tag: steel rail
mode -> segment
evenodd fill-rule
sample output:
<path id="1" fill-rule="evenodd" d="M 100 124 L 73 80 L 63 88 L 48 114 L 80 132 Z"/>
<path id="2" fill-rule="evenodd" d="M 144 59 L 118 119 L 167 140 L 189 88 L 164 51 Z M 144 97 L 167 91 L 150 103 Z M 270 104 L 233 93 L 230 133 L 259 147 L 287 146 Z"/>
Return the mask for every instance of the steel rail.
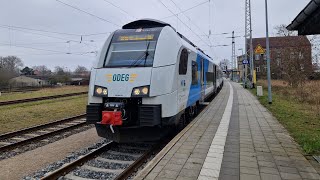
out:
<path id="1" fill-rule="evenodd" d="M 129 178 L 134 172 L 138 170 L 139 166 L 140 168 L 142 164 L 146 162 L 148 158 L 152 155 L 152 153 L 157 151 L 162 143 L 156 145 L 146 152 L 141 156 L 132 164 L 121 173 L 115 177 L 115 180 L 121 180 Z"/>
<path id="2" fill-rule="evenodd" d="M 35 131 L 57 125 L 71 121 L 76 119 L 83 118 L 87 115 L 85 114 L 82 114 L 75 116 L 52 122 L 31 127 L 16 131 L 7 133 L 5 134 L 0 135 L 0 140 L 7 139 L 16 136 L 24 134 L 30 132 Z"/>
<path id="3" fill-rule="evenodd" d="M 63 166 L 55 171 L 49 174 L 42 178 L 40 179 L 43 180 L 48 180 L 57 179 L 62 176 L 63 176 L 68 173 L 75 169 L 77 167 L 90 160 L 115 146 L 118 143 L 116 143 L 112 141 L 108 143 L 99 148 L 94 150 L 86 155 L 83 156 L 73 162 Z"/>
<path id="4" fill-rule="evenodd" d="M 2 146 L 0 148 L 0 152 L 2 152 L 7 151 L 32 142 L 44 139 L 48 137 L 55 136 L 53 135 L 64 133 L 62 132 L 70 131 L 70 130 L 78 128 L 87 124 L 85 121 L 77 124 L 73 125 L 44 134 L 27 139 L 13 143 L 8 145 Z M 72 117 L 72 118 L 65 119 L 61 121 L 57 121 L 52 123 L 44 124 L 46 125 L 41 125 L 34 127 L 30 128 L 15 132 L 10 133 L 3 135 L 9 138 L 12 137 L 25 134 L 25 133 L 30 132 L 36 130 L 44 129 L 54 125 L 64 123 L 77 119 L 76 117 Z M 83 115 L 79 116 L 77 117 L 79 118 L 85 116 Z M 7 138 L 5 138 L 0 139 L 3 140 Z"/>
<path id="5" fill-rule="evenodd" d="M 23 99 L 8 101 L 4 101 L 0 102 L 0 106 L 10 105 L 15 104 L 19 104 L 21 103 L 32 102 L 46 100 L 61 98 L 65 97 L 76 96 L 81 95 L 89 93 L 87 91 L 85 92 L 71 93 L 58 95 L 48 96 L 33 98 Z"/>

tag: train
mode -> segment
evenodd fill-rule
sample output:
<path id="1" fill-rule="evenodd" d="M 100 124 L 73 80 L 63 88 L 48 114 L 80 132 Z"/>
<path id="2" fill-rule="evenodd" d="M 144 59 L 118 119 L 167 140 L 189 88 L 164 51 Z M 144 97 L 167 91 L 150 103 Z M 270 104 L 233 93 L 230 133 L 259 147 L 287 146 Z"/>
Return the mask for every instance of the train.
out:
<path id="1" fill-rule="evenodd" d="M 122 28 L 111 33 L 101 49 L 95 65 L 91 72 L 90 82 L 88 96 L 87 113 L 87 123 L 95 125 L 98 135 L 105 138 L 121 143 L 136 142 L 146 142 L 159 140 L 171 131 L 182 129 L 197 113 L 198 107 L 206 103 L 205 100 L 219 92 L 223 85 L 223 73 L 218 65 L 214 63 L 213 59 L 184 36 L 178 32 L 169 24 L 158 20 L 150 19 L 142 19 L 125 24 Z"/>

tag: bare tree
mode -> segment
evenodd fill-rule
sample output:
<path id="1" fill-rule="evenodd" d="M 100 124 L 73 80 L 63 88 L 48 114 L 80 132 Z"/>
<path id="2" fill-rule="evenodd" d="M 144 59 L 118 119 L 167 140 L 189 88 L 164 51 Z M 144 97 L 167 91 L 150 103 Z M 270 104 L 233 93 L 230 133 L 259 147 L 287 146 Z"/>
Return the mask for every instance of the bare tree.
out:
<path id="1" fill-rule="evenodd" d="M 6 57 L 2 57 L 0 60 L 0 67 L 6 69 L 11 72 L 15 72 L 18 73 L 20 68 L 23 67 L 23 63 L 21 59 L 15 56 L 8 56 Z"/>
<path id="2" fill-rule="evenodd" d="M 89 71 L 86 67 L 82 66 L 77 66 L 77 67 L 73 73 L 75 75 L 84 76 L 88 76 L 89 72 Z"/>
<path id="3" fill-rule="evenodd" d="M 309 50 L 304 49 L 307 47 L 299 47 L 297 48 L 291 48 L 290 50 L 284 51 L 282 53 L 281 58 L 282 56 L 281 63 L 281 69 L 284 76 L 283 77 L 289 84 L 290 86 L 295 87 L 302 87 L 302 86 L 307 80 L 311 74 L 312 70 L 312 64 L 306 60 L 312 58 L 306 56 L 311 56 L 311 54 L 305 53 L 303 53 Z"/>
<path id="4" fill-rule="evenodd" d="M 9 56 L 5 57 L 0 57 L 0 86 L 2 87 L 6 86 L 9 80 L 10 79 L 14 77 L 19 75 L 20 70 L 23 66 L 23 63 L 21 59 L 15 56 Z"/>
<path id="5" fill-rule="evenodd" d="M 70 70 L 69 70 L 65 68 L 60 66 L 56 66 L 54 72 L 53 77 L 52 75 L 51 81 L 53 84 L 60 83 L 66 83 L 70 82 L 71 78 L 71 75 Z"/>
<path id="6" fill-rule="evenodd" d="M 70 70 L 66 69 L 65 67 L 57 66 L 56 66 L 54 70 L 55 75 L 70 75 Z"/>
<path id="7" fill-rule="evenodd" d="M 36 75 L 48 76 L 52 74 L 51 70 L 44 65 L 39 65 L 41 66 L 34 66 L 32 67 L 35 72 L 36 73 L 38 74 Z"/>
<path id="8" fill-rule="evenodd" d="M 290 31 L 286 29 L 286 25 L 285 24 L 282 24 L 275 26 L 274 29 L 276 32 L 276 36 L 297 36 L 297 32 L 293 31 Z"/>

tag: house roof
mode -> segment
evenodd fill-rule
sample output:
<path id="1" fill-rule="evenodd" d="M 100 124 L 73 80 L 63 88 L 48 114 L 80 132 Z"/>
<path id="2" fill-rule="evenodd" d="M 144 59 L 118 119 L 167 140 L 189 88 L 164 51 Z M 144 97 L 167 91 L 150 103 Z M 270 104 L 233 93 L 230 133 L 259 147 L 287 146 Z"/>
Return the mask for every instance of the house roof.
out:
<path id="1" fill-rule="evenodd" d="M 291 31 L 298 30 L 299 34 L 301 35 L 305 35 L 318 34 L 320 33 L 319 28 L 312 28 L 314 25 L 318 25 L 316 26 L 319 27 L 320 23 L 316 23 L 320 21 L 314 21 L 313 19 L 315 18 L 315 14 L 318 14 L 319 16 L 320 0 L 311 0 L 307 6 L 301 11 L 291 23 L 291 24 L 287 26 L 287 29 Z M 309 25 L 308 23 L 309 21 Z M 311 25 L 310 23 L 311 21 Z"/>
<path id="2" fill-rule="evenodd" d="M 286 36 L 284 37 L 271 37 L 269 38 L 270 44 L 270 48 L 274 48 L 289 47 L 301 47 L 310 46 L 311 48 L 311 44 L 310 42 L 306 36 Z M 266 46 L 266 38 L 253 38 L 253 48 L 255 48 L 260 44 L 264 49 Z"/>
<path id="3" fill-rule="evenodd" d="M 24 76 L 17 76 L 19 77 L 15 77 L 9 80 L 12 81 L 17 81 L 21 80 L 19 81 L 24 80 L 26 80 L 33 81 L 31 80 L 35 81 L 33 80 L 40 81 L 45 81 L 37 78 L 35 78 Z"/>

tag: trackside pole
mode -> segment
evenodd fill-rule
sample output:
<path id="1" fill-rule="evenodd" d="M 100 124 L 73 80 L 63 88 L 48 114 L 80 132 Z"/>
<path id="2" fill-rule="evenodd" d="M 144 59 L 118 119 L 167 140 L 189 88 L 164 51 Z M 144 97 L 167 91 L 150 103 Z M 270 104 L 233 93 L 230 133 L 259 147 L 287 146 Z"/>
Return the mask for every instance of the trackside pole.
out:
<path id="1" fill-rule="evenodd" d="M 266 21 L 266 41 L 267 53 L 266 51 L 267 55 L 267 71 L 268 87 L 268 98 L 269 104 L 272 104 L 272 100 L 271 83 L 271 74 L 270 70 L 271 72 L 270 65 L 270 53 L 269 40 L 269 36 L 268 19 L 268 7 L 267 0 L 265 0 L 265 5 Z"/>

